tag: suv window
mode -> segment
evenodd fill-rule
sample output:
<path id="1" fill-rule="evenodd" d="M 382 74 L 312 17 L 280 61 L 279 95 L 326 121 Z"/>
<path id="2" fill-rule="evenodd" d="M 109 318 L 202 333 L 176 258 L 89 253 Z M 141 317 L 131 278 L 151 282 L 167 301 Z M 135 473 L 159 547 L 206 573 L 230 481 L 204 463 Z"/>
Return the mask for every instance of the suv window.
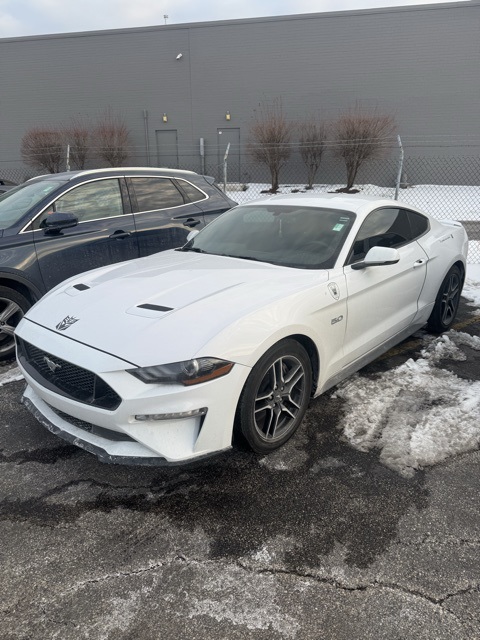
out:
<path id="1" fill-rule="evenodd" d="M 88 221 L 123 215 L 123 208 L 121 191 L 118 179 L 108 179 L 98 180 L 84 184 L 75 187 L 59 198 L 54 203 L 35 220 L 34 227 L 36 229 L 41 228 L 48 215 L 54 212 L 71 213 L 77 217 L 79 222 Z"/>
<path id="2" fill-rule="evenodd" d="M 193 185 L 185 180 L 178 180 L 180 187 L 187 197 L 189 202 L 193 203 L 208 198 L 205 194 Z"/>
<path id="3" fill-rule="evenodd" d="M 23 184 L 12 189 L 0 195 L 0 230 L 5 229 L 16 223 L 31 209 L 38 204 L 53 191 L 65 183 L 65 181 L 57 180 L 38 180 L 36 181 Z"/>
<path id="4" fill-rule="evenodd" d="M 184 199 L 179 190 L 171 180 L 167 178 L 145 177 L 132 177 L 129 181 L 133 188 L 137 203 L 137 212 L 152 211 L 184 205 Z"/>
<path id="5" fill-rule="evenodd" d="M 384 208 L 371 212 L 362 225 L 356 237 L 351 251 L 346 264 L 350 264 L 364 258 L 369 249 L 375 246 L 379 246 L 397 248 L 411 241 L 420 234 L 413 232 L 409 217 L 410 212 L 397 208 Z"/>

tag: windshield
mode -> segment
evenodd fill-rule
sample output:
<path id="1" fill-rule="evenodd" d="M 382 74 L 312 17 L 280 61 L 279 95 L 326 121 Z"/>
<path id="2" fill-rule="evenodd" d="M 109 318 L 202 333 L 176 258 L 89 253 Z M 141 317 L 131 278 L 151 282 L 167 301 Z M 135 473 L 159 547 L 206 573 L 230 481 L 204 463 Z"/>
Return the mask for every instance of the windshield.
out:
<path id="1" fill-rule="evenodd" d="M 273 264 L 297 268 L 314 269 L 332 268 L 355 218 L 353 213 L 334 209 L 286 205 L 257 205 L 252 204 L 237 207 L 222 215 L 204 229 L 184 246 L 180 250 L 222 255 L 266 262 Z"/>
<path id="2" fill-rule="evenodd" d="M 24 215 L 50 193 L 66 182 L 59 180 L 40 180 L 35 182 L 22 184 L 0 195 L 0 229 L 5 229 L 13 225 L 21 219 Z"/>

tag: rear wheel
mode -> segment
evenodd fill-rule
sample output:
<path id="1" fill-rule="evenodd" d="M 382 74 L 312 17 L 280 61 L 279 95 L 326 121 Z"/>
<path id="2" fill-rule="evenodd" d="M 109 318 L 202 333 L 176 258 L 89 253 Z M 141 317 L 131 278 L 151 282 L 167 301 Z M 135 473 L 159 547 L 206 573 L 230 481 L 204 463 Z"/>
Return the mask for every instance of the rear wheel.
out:
<path id="1" fill-rule="evenodd" d="M 15 352 L 14 331 L 16 327 L 30 306 L 29 302 L 24 296 L 13 289 L 6 287 L 0 286 L 0 362 L 7 360 L 13 357 Z"/>
<path id="2" fill-rule="evenodd" d="M 441 285 L 436 298 L 435 304 L 427 324 L 428 329 L 435 333 L 441 333 L 447 331 L 452 325 L 455 319 L 459 306 L 462 287 L 462 275 L 460 270 L 457 266 L 453 266 L 446 276 Z"/>
<path id="3" fill-rule="evenodd" d="M 241 395 L 237 412 L 236 428 L 242 433 L 250 446 L 255 452 L 265 454 L 275 450 L 286 442 L 293 434 L 301 423 L 309 403 L 312 384 L 311 364 L 306 350 L 295 340 L 285 339 L 267 351 L 252 369 Z"/>

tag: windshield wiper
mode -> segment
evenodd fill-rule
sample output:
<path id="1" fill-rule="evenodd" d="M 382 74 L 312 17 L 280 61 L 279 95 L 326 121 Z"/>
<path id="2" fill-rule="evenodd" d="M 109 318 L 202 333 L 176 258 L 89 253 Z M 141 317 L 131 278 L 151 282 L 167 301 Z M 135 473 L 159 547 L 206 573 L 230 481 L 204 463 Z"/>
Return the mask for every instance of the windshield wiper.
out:
<path id="1" fill-rule="evenodd" d="M 224 257 L 228 257 L 242 259 L 246 260 L 264 262 L 268 262 L 266 260 L 250 256 L 237 255 L 233 255 L 227 254 L 221 253 L 223 254 L 215 254 Z"/>
<path id="2" fill-rule="evenodd" d="M 204 253 L 204 254 L 208 253 L 208 252 L 202 249 L 195 247 L 184 246 L 182 247 L 176 248 L 175 251 L 190 252 Z"/>

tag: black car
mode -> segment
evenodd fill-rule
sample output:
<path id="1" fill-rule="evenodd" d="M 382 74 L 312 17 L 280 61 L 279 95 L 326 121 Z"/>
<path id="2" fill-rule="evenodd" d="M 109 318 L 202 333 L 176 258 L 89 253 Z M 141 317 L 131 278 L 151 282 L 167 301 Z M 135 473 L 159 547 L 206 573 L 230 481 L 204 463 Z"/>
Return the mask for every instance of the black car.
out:
<path id="1" fill-rule="evenodd" d="M 14 329 L 28 308 L 47 291 L 65 279 L 83 271 L 181 246 L 192 229 L 200 229 L 217 216 L 237 204 L 215 186 L 213 179 L 193 172 L 169 169 L 135 168 L 121 168 L 79 171 L 41 176 L 0 194 L 0 360 L 9 359 L 14 353 Z"/>

